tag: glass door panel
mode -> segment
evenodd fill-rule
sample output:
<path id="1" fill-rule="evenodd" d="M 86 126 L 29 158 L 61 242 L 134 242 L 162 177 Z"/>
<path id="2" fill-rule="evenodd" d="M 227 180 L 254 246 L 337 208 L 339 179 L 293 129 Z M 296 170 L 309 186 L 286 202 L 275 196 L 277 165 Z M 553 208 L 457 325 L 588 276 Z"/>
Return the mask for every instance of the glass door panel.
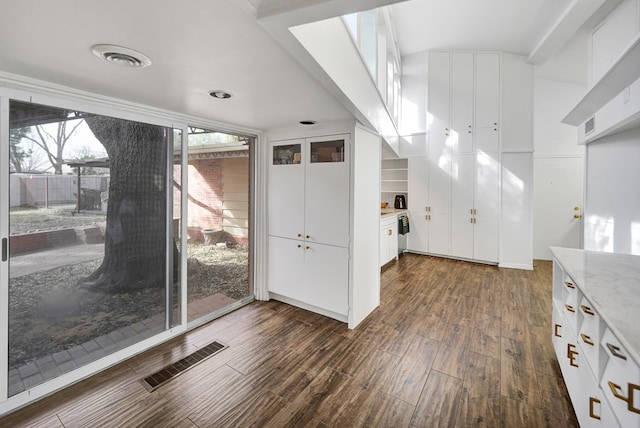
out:
<path id="1" fill-rule="evenodd" d="M 10 105 L 9 256 L 9 392 L 11 396 L 164 331 L 167 326 L 167 304 L 178 270 L 172 265 L 172 257 L 179 257 L 179 248 L 168 236 L 171 207 L 167 186 L 173 130 L 165 127 L 35 104 L 12 101 Z"/>
<path id="2" fill-rule="evenodd" d="M 214 317 L 228 307 L 254 294 L 250 286 L 249 263 L 250 233 L 250 159 L 252 139 L 193 127 L 189 130 L 188 143 L 188 205 L 187 232 L 188 236 L 187 263 L 187 321 Z M 295 149 L 277 155 L 278 161 L 290 163 L 300 162 L 299 147 L 297 158 Z"/>

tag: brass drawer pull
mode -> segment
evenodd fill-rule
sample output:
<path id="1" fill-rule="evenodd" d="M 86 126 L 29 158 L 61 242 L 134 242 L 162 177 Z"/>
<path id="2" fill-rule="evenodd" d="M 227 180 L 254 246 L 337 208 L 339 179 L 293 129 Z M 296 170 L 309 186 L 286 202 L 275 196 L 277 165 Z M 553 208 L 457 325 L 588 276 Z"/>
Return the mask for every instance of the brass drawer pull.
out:
<path id="1" fill-rule="evenodd" d="M 576 361 L 577 357 L 580 354 L 575 350 L 576 346 L 576 345 L 571 344 L 567 344 L 567 357 L 569 360 L 571 366 L 575 367 L 579 367 Z"/>
<path id="2" fill-rule="evenodd" d="M 585 343 L 591 346 L 594 346 L 594 342 L 591 340 L 590 336 L 587 335 L 583 333 L 579 334 L 584 342 Z"/>
<path id="3" fill-rule="evenodd" d="M 388 234 L 390 237 L 393 233 L 391 229 L 388 230 Z"/>
<path id="4" fill-rule="evenodd" d="M 589 307 L 585 305 L 580 305 L 581 308 L 584 313 L 589 315 L 594 316 L 595 314 L 590 307 Z"/>
<path id="5" fill-rule="evenodd" d="M 566 310 L 572 313 L 575 313 L 575 309 L 573 308 L 574 307 L 568 304 L 565 304 L 565 308 L 568 309 Z"/>
<path id="6" fill-rule="evenodd" d="M 559 324 L 555 324 L 554 327 L 554 335 L 557 337 L 562 337 L 560 333 L 558 331 L 559 328 L 561 328 L 561 325 Z"/>
<path id="7" fill-rule="evenodd" d="M 628 411 L 640 414 L 640 409 L 634 407 L 634 391 L 639 390 L 640 392 L 640 385 L 628 383 L 628 396 L 624 397 L 621 392 L 622 387 L 610 381 L 609 380 L 608 384 L 614 396 L 619 399 L 628 403 Z"/>
<path id="8" fill-rule="evenodd" d="M 594 419 L 599 420 L 602 418 L 600 416 L 595 414 L 593 407 L 594 407 L 594 403 L 600 404 L 602 402 L 598 399 L 593 397 L 589 397 L 589 416 Z"/>
<path id="9" fill-rule="evenodd" d="M 620 350 L 620 348 L 610 343 L 605 344 L 613 356 L 617 357 L 624 360 L 627 360 L 627 357 L 619 352 Z"/>
<path id="10" fill-rule="evenodd" d="M 568 288 L 575 289 L 575 285 L 572 283 L 568 281 L 565 281 L 565 284 Z"/>

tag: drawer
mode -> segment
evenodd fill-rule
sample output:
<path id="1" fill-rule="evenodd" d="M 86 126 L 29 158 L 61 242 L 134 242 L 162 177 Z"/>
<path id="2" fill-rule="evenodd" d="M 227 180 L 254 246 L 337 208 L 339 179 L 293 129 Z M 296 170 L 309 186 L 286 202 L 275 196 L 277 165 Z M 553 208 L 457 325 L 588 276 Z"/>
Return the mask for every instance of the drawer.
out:
<path id="1" fill-rule="evenodd" d="M 563 336 L 564 332 L 563 319 L 561 310 L 554 305 L 553 304 L 552 311 L 552 333 L 552 341 L 556 354 L 558 361 L 560 361 L 566 354 L 566 341 Z"/>
<path id="2" fill-rule="evenodd" d="M 601 388 L 621 426 L 640 428 L 640 368 L 610 330 L 606 328 L 603 335 L 602 346 L 606 353 L 608 358 L 600 384 Z"/>
<path id="3" fill-rule="evenodd" d="M 580 344 L 586 359 L 595 378 L 600 379 L 607 358 L 604 349 L 600 346 L 601 340 L 605 327 L 599 315 L 593 308 L 590 302 L 583 296 L 580 302 L 579 309 L 580 327 L 577 340 Z"/>
<path id="4" fill-rule="evenodd" d="M 563 282 L 564 292 L 563 290 L 564 296 L 563 312 L 566 316 L 568 326 L 572 329 L 574 333 L 578 333 L 578 308 L 581 298 L 581 294 L 574 282 L 569 276 L 565 274 Z"/>

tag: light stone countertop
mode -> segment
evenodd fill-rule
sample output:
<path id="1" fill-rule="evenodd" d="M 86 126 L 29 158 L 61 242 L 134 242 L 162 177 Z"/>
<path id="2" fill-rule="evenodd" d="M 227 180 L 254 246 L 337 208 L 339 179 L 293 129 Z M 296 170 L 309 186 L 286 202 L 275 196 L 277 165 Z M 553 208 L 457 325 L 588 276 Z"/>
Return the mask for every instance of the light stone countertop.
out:
<path id="1" fill-rule="evenodd" d="M 616 254 L 564 248 L 550 247 L 551 251 L 557 261 L 593 306 L 602 319 L 638 365 L 640 365 L 640 256 L 624 254 Z"/>
<path id="2" fill-rule="evenodd" d="M 392 216 L 396 216 L 399 214 L 408 212 L 408 210 L 404 209 L 385 208 L 381 209 L 381 217 L 384 218 Z"/>

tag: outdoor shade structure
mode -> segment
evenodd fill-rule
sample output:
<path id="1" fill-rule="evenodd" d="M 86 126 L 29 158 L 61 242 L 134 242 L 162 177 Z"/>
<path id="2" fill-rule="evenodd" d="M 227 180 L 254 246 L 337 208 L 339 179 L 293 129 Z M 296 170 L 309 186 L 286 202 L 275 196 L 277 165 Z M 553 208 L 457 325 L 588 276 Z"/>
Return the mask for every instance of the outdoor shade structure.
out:
<path id="1" fill-rule="evenodd" d="M 76 168 L 77 178 L 77 192 L 76 213 L 80 212 L 82 207 L 81 202 L 81 194 L 82 190 L 81 183 L 81 172 L 83 167 L 86 168 L 96 167 L 103 168 L 109 168 L 109 157 L 104 157 L 102 158 L 83 160 L 76 160 L 65 162 L 65 163 L 72 168 Z"/>

